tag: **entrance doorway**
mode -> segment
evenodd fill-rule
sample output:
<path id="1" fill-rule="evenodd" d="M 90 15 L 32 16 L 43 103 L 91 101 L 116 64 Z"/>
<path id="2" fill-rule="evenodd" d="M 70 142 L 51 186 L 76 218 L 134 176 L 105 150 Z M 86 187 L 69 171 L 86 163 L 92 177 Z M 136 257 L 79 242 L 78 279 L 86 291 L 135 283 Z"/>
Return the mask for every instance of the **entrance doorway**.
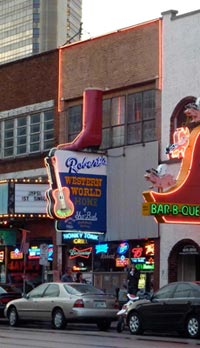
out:
<path id="1" fill-rule="evenodd" d="M 200 248 L 198 244 L 192 240 L 186 239 L 180 241 L 175 245 L 171 251 L 169 258 L 169 262 L 168 275 L 169 282 L 180 281 L 195 281 L 200 280 Z"/>
<path id="2" fill-rule="evenodd" d="M 179 255 L 178 260 L 178 269 L 177 280 L 180 281 L 190 281 L 197 280 L 197 274 L 196 276 L 197 270 L 197 257 L 198 259 L 200 258 L 195 255 Z"/>

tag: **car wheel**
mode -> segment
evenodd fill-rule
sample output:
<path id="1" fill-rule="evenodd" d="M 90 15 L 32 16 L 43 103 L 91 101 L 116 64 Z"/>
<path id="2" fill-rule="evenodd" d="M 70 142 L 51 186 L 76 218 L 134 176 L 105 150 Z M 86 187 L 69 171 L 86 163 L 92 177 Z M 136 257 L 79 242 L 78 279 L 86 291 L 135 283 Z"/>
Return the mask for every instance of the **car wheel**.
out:
<path id="1" fill-rule="evenodd" d="M 58 329 L 62 329 L 64 328 L 66 324 L 66 320 L 63 312 L 61 309 L 55 309 L 52 316 L 52 322 L 53 328 Z"/>
<path id="2" fill-rule="evenodd" d="M 142 333 L 143 332 L 142 327 L 141 320 L 139 316 L 136 312 L 132 312 L 132 314 L 131 312 L 128 318 L 128 326 L 131 334 L 137 335 Z"/>
<path id="3" fill-rule="evenodd" d="M 120 318 L 118 322 L 117 321 L 117 325 L 116 329 L 118 333 L 120 333 L 124 330 L 125 326 L 124 318 Z"/>
<path id="4" fill-rule="evenodd" d="M 17 311 L 15 307 L 11 307 L 8 313 L 8 315 L 9 325 L 13 327 L 16 326 L 17 326 L 17 325 L 19 321 Z"/>
<path id="5" fill-rule="evenodd" d="M 200 322 L 199 318 L 195 315 L 190 315 L 192 316 L 188 317 L 186 325 L 186 332 L 187 336 L 189 336 L 191 338 L 195 338 L 199 337 L 200 333 Z"/>
<path id="6" fill-rule="evenodd" d="M 99 330 L 103 331 L 107 331 L 110 327 L 111 326 L 111 322 L 110 321 L 105 319 L 106 320 L 104 320 L 97 322 L 97 326 Z"/>

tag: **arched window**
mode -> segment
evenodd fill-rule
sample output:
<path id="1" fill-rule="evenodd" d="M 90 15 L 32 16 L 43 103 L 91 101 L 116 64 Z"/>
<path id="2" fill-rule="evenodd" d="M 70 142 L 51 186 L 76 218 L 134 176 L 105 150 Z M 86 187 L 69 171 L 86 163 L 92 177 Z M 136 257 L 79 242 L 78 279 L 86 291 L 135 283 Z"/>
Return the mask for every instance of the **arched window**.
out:
<path id="1" fill-rule="evenodd" d="M 173 142 L 173 135 L 176 129 L 180 127 L 187 126 L 189 122 L 189 121 L 187 117 L 184 113 L 185 108 L 187 104 L 192 103 L 193 103 L 196 101 L 196 97 L 192 96 L 188 96 L 188 97 L 183 98 L 176 106 L 172 114 L 170 121 L 170 144 L 174 143 Z"/>

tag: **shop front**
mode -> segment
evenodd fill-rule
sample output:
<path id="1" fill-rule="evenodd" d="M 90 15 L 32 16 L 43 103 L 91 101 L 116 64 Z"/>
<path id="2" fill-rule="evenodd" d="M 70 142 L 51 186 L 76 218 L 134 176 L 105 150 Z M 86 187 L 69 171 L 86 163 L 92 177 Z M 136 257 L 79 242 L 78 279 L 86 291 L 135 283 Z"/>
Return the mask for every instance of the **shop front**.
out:
<path id="1" fill-rule="evenodd" d="M 48 185 L 40 180 L 28 179 L 10 179 L 0 182 L 0 213 L 0 283 L 4 284 L 7 283 L 24 291 L 30 290 L 43 281 L 47 270 L 52 270 L 54 259 L 53 254 L 55 242 L 55 233 L 54 222 L 47 218 L 45 192 Z M 42 257 L 41 248 L 46 245 L 46 258 Z"/>
<path id="2" fill-rule="evenodd" d="M 11 229 L 0 229 L 0 284 L 9 284 L 23 292 L 28 291 L 32 289 L 39 284 L 44 281 L 45 274 L 53 268 L 53 253 L 54 249 L 52 239 L 44 236 L 42 239 L 37 237 L 29 231 L 18 229 Z M 46 255 L 42 254 L 42 248 L 46 245 Z M 23 231 L 26 231 L 26 240 L 23 239 Z"/>
<path id="3" fill-rule="evenodd" d="M 132 262 L 136 264 L 136 268 L 140 270 L 140 275 L 139 288 L 149 292 L 153 285 L 154 272 L 155 266 L 154 260 L 155 244 L 153 239 L 121 241 L 114 241 L 110 242 L 104 241 L 101 235 L 89 233 L 65 232 L 62 235 L 62 241 L 63 273 L 66 266 L 71 266 L 75 274 L 78 271 L 83 272 L 85 278 L 99 288 L 115 293 L 121 289 L 126 289 L 127 283 L 127 272 Z"/>

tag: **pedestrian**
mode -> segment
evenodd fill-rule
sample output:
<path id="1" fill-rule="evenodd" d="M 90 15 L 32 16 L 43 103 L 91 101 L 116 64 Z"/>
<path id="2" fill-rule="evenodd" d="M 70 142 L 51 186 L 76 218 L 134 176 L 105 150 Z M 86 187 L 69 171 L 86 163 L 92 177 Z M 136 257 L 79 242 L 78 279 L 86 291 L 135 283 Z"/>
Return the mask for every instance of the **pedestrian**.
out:
<path id="1" fill-rule="evenodd" d="M 127 280 L 128 293 L 131 294 L 136 295 L 138 291 L 138 287 L 140 276 L 140 271 L 136 268 L 134 263 L 133 263 L 128 273 Z"/>
<path id="2" fill-rule="evenodd" d="M 65 273 L 62 275 L 61 280 L 63 282 L 72 282 L 74 281 L 72 275 L 72 269 L 69 267 L 67 267 Z"/>
<path id="3" fill-rule="evenodd" d="M 82 272 L 78 272 L 76 275 L 76 282 L 79 283 L 86 283 L 86 281 L 87 280 L 83 279 L 83 275 Z"/>

